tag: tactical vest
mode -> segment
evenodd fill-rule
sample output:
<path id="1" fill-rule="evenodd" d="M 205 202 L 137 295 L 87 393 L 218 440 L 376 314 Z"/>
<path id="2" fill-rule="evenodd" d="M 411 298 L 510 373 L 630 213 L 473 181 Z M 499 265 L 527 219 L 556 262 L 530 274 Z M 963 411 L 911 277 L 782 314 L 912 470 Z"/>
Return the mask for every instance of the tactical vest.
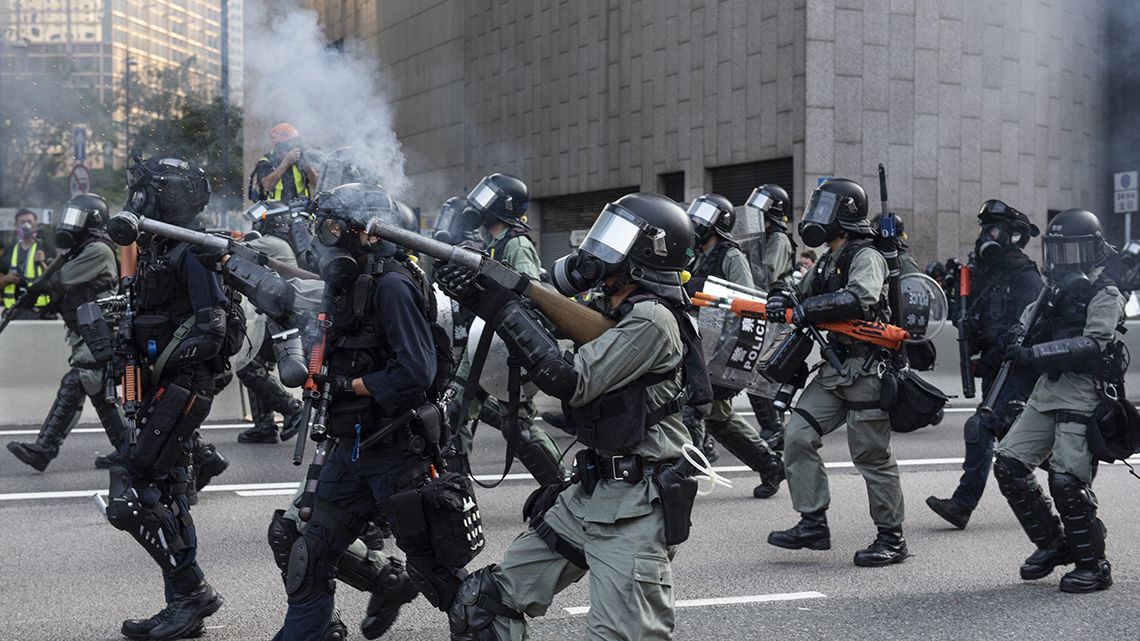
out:
<path id="1" fill-rule="evenodd" d="M 106 272 L 98 274 L 86 283 L 66 288 L 58 287 L 54 296 L 55 306 L 66 325 L 71 331 L 78 333 L 76 308 L 84 303 L 96 301 L 99 297 L 112 293 L 118 281 L 117 269 L 115 273 Z M 96 238 L 87 241 L 88 246 L 101 243 L 114 250 L 114 245 L 108 239 Z M 87 251 L 86 247 L 81 251 Z"/>
<path id="2" fill-rule="evenodd" d="M 431 326 L 436 349 L 436 380 L 418 402 L 435 400 L 449 381 L 454 365 L 449 339 L 445 336 L 442 356 L 439 332 L 446 334 L 436 323 L 435 298 L 427 281 L 395 257 L 368 261 L 352 290 L 336 297 L 329 344 L 331 348 L 328 358 L 329 374 L 355 378 L 383 369 L 394 353 L 384 333 L 382 312 L 376 308 L 375 294 L 379 279 L 390 273 L 409 280 L 420 294 L 417 305 Z M 334 399 L 330 405 L 329 433 L 335 436 L 345 436 L 352 432 L 357 423 L 368 429 L 382 416 L 376 410 L 371 395 L 345 399 Z"/>
<path id="3" fill-rule="evenodd" d="M 35 260 L 35 255 L 39 248 L 38 242 L 33 242 L 26 254 L 25 264 L 21 266 L 18 261 L 19 255 L 19 244 L 12 246 L 12 253 L 9 267 L 12 273 L 20 273 L 28 283 L 32 283 L 41 276 L 44 270 Z M 2 303 L 4 307 L 11 308 L 17 300 L 18 285 L 14 283 L 5 286 L 2 296 Z M 34 300 L 33 307 L 37 309 L 45 307 L 50 304 L 52 298 L 47 294 L 41 294 Z"/>
<path id="4" fill-rule="evenodd" d="M 1046 307 L 1042 312 L 1037 325 L 1033 331 L 1034 342 L 1065 339 L 1081 336 L 1084 332 L 1089 304 L 1096 294 L 1113 283 L 1105 275 L 1100 275 L 1095 281 L 1078 283 L 1063 290 L 1059 289 L 1050 293 L 1047 299 Z"/>
<path id="5" fill-rule="evenodd" d="M 996 348 L 1004 349 L 1003 339 L 1008 329 L 1018 322 L 1023 309 L 1015 309 L 1014 285 L 1020 281 L 1024 273 L 1030 272 L 1040 279 L 1040 274 L 1035 263 L 1030 260 L 1021 266 L 1013 269 L 1003 268 L 997 265 L 977 270 L 972 287 L 977 297 L 971 297 L 968 321 L 974 324 L 970 331 L 985 340 L 980 347 L 986 349 Z"/>
<path id="6" fill-rule="evenodd" d="M 171 341 L 177 328 L 195 313 L 185 283 L 173 266 L 182 259 L 189 247 L 183 243 L 174 243 L 157 237 L 151 239 L 151 243 L 140 251 L 137 280 L 135 284 L 136 300 L 136 314 L 133 326 L 136 351 L 140 357 L 153 363 Z"/>
<path id="7" fill-rule="evenodd" d="M 505 251 L 507 245 L 512 239 L 520 237 L 525 237 L 533 243 L 525 229 L 511 225 L 501 238 L 493 243 L 490 249 L 490 255 L 493 260 L 502 260 L 501 257 Z"/>
<path id="8" fill-rule="evenodd" d="M 725 278 L 723 266 L 724 258 L 730 248 L 739 248 L 739 243 L 718 237 L 718 241 L 714 246 L 704 257 L 699 266 L 694 269 L 689 280 L 685 285 L 686 291 L 691 298 L 698 291 L 702 290 L 706 281 L 710 277 Z"/>
<path id="9" fill-rule="evenodd" d="M 637 445 L 647 436 L 649 427 L 682 410 L 687 401 L 700 404 L 711 400 L 711 388 L 699 338 L 689 318 L 663 298 L 645 290 L 638 290 L 626 298 L 610 316 L 619 322 L 630 313 L 637 303 L 649 300 L 657 300 L 671 310 L 678 324 L 685 348 L 685 355 L 679 367 L 683 374 L 682 388 L 678 396 L 652 411 L 648 409 L 647 389 L 651 386 L 673 378 L 677 375 L 677 368 L 664 373 L 647 373 L 620 389 L 609 391 L 582 407 L 573 407 L 564 401 L 563 410 L 575 428 L 578 440 L 588 447 L 605 451 L 624 451 Z"/>
<path id="10" fill-rule="evenodd" d="M 794 257 L 797 245 L 793 237 L 786 231 L 778 229 L 773 232 L 769 232 L 770 235 L 782 235 L 788 238 L 791 247 L 792 257 L 789 266 L 783 273 L 774 275 L 773 283 L 786 283 L 796 268 Z M 765 240 L 765 247 L 767 244 L 767 240 Z"/>
<path id="11" fill-rule="evenodd" d="M 861 239 L 847 240 L 837 255 L 829 252 L 816 262 L 814 277 L 811 283 L 810 292 L 812 296 L 836 292 L 845 288 L 848 282 L 851 263 L 859 251 L 865 248 L 875 249 L 873 240 Z M 874 320 L 885 321 L 889 319 L 889 310 L 888 303 L 883 297 L 868 310 L 868 320 Z"/>

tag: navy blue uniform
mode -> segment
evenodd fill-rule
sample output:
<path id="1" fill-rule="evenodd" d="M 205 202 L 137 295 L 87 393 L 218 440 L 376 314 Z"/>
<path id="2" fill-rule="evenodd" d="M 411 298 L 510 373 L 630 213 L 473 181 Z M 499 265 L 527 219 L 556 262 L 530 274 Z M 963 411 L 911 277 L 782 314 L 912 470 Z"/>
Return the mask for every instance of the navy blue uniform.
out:
<path id="1" fill-rule="evenodd" d="M 982 398 L 987 395 L 1002 364 L 1007 333 L 1018 321 L 1023 310 L 1036 299 L 1045 284 L 1035 264 L 1018 251 L 1004 255 L 994 266 L 974 266 L 972 288 L 975 294 L 970 300 L 968 320 L 971 337 L 971 353 L 976 355 L 975 374 L 982 378 Z M 1014 368 L 991 414 L 977 412 L 968 418 L 964 426 L 965 456 L 962 476 L 951 499 L 961 508 L 968 511 L 974 510 L 982 497 L 992 464 L 995 441 L 1005 435 L 1033 388 L 1037 375 Z"/>
<path id="2" fill-rule="evenodd" d="M 333 422 L 356 421 L 358 436 L 342 436 L 320 473 L 313 516 L 302 534 L 314 556 L 309 572 L 317 587 L 298 597 L 291 596 L 285 622 L 274 641 L 301 641 L 321 639 L 334 609 L 333 584 L 336 562 L 359 533 L 360 526 L 376 518 L 385 502 L 397 491 L 412 487 L 425 473 L 430 461 L 408 449 L 405 436 L 399 432 L 374 447 L 360 452 L 357 439 L 366 439 L 374 427 L 422 403 L 436 373 L 435 347 L 420 291 L 408 277 L 397 271 L 385 271 L 376 278 L 373 298 L 364 319 L 353 321 L 343 317 L 352 315 L 351 307 L 338 306 L 331 329 L 330 374 L 361 378 L 372 397 L 335 397 L 330 403 L 330 432 L 334 431 Z M 400 538 L 397 532 L 397 545 L 406 553 L 408 566 L 428 573 L 436 565 L 430 540 Z M 352 364 L 372 359 L 375 369 L 352 371 Z M 372 335 L 376 339 L 370 342 L 360 340 Z"/>

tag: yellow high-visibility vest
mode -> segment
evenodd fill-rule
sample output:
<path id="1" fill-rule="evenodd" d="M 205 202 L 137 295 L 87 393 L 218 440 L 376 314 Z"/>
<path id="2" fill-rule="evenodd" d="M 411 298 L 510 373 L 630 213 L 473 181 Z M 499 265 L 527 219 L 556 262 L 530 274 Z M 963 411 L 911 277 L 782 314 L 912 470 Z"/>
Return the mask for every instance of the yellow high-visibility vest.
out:
<path id="1" fill-rule="evenodd" d="M 297 163 L 293 163 L 290 167 L 297 197 L 306 197 L 310 194 L 305 183 L 305 177 L 302 171 L 298 167 Z M 284 175 L 276 184 L 272 190 L 266 195 L 265 200 L 281 201 L 285 177 Z M 259 161 L 271 162 L 268 156 L 263 156 Z"/>
<path id="2" fill-rule="evenodd" d="M 38 243 L 33 243 L 27 253 L 25 264 L 21 267 L 18 263 L 19 255 L 18 246 L 13 246 L 10 264 L 11 271 L 15 273 L 23 272 L 24 277 L 29 283 L 33 282 L 43 274 L 43 268 L 35 262 L 35 255 L 38 249 Z M 4 287 L 1 301 L 4 307 L 9 308 L 13 306 L 17 298 L 17 284 L 10 284 Z M 42 294 L 37 297 L 34 302 L 34 308 L 41 308 L 50 304 L 50 295 Z"/>

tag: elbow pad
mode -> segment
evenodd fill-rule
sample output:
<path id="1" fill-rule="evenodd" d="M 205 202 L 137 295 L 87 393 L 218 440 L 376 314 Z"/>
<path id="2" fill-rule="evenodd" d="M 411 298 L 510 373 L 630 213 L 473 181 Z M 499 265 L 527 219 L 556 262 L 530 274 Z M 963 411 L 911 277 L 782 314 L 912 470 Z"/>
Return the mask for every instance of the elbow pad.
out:
<path id="1" fill-rule="evenodd" d="M 847 320 L 864 318 L 864 311 L 856 295 L 848 290 L 840 290 L 840 291 L 809 297 L 802 302 L 798 311 L 801 316 L 799 322 L 810 324 L 822 322 Z"/>
<path id="2" fill-rule="evenodd" d="M 278 375 L 283 386 L 291 388 L 301 387 L 306 381 L 308 377 L 308 369 L 306 357 L 301 338 L 301 332 L 295 328 L 285 329 L 270 319 L 267 323 L 267 332 L 271 334 L 274 353 L 278 368 Z"/>
<path id="3" fill-rule="evenodd" d="M 578 377 L 572 362 L 563 356 L 555 339 L 521 304 L 513 303 L 505 306 L 495 318 L 493 324 L 512 356 L 518 359 L 527 372 L 530 380 L 542 391 L 561 400 L 569 400 L 576 392 Z"/>
<path id="4" fill-rule="evenodd" d="M 195 314 L 195 323 L 190 332 L 175 349 L 168 362 L 167 367 L 177 367 L 183 365 L 203 362 L 213 358 L 219 354 L 226 335 L 226 312 L 220 307 L 211 307 L 197 310 Z"/>
<path id="5" fill-rule="evenodd" d="M 1027 364 L 1037 372 L 1044 373 L 1071 371 L 1090 371 L 1096 369 L 1101 363 L 1100 357 L 1101 351 L 1099 346 L 1095 340 L 1084 336 L 1080 336 L 1036 344 L 1030 350 Z"/>
<path id="6" fill-rule="evenodd" d="M 246 296 L 254 307 L 259 311 L 287 326 L 294 306 L 295 290 L 274 271 L 237 256 L 232 256 L 225 264 L 225 279 L 228 284 Z"/>

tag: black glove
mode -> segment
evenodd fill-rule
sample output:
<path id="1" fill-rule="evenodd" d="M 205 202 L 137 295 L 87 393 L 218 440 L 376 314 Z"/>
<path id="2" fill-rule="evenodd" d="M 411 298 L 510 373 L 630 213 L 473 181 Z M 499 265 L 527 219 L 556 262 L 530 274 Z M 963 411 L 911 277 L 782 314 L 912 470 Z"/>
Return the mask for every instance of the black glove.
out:
<path id="1" fill-rule="evenodd" d="M 216 272 L 222 272 L 222 260 L 229 252 L 228 248 L 220 248 L 203 245 L 191 245 L 190 250 L 206 269 Z"/>
<path id="2" fill-rule="evenodd" d="M 766 301 L 766 317 L 768 322 L 777 323 L 787 323 L 786 312 L 789 307 L 791 300 L 781 291 L 778 290 L 769 295 Z"/>
<path id="3" fill-rule="evenodd" d="M 473 299 L 477 297 L 475 282 L 477 277 L 477 273 L 467 268 L 452 262 L 437 263 L 434 272 L 437 283 L 448 296 L 465 307 L 473 308 Z"/>
<path id="4" fill-rule="evenodd" d="M 472 311 L 481 318 L 489 322 L 502 310 L 510 304 L 516 304 L 522 299 L 518 294 L 480 276 L 467 268 L 449 263 L 438 266 L 435 270 L 437 281 L 446 294 L 462 306 Z"/>
<path id="5" fill-rule="evenodd" d="M 317 373 L 313 375 L 313 380 L 317 383 L 322 385 L 328 382 L 330 394 L 335 397 L 340 396 L 357 396 L 352 384 L 353 379 L 342 375 L 330 375 Z"/>

